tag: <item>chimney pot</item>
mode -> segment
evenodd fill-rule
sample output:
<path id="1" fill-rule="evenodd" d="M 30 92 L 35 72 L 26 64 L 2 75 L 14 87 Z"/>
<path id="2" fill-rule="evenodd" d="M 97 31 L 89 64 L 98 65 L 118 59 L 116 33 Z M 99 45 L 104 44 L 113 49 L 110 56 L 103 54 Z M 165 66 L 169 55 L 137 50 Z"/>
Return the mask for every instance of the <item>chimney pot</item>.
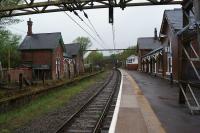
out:
<path id="1" fill-rule="evenodd" d="M 27 36 L 31 36 L 32 34 L 32 26 L 33 22 L 32 22 L 30 17 L 28 22 L 27 20 L 27 23 L 28 27 Z"/>

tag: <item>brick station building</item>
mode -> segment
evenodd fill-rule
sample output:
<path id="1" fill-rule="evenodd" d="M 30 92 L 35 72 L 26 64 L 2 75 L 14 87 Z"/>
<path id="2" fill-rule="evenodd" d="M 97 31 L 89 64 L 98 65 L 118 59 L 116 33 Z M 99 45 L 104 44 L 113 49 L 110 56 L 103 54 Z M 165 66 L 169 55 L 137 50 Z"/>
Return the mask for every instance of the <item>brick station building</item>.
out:
<path id="1" fill-rule="evenodd" d="M 184 75 L 185 79 L 188 80 L 192 80 L 197 79 L 190 63 L 186 58 L 187 55 L 184 54 L 181 45 L 181 38 L 178 34 L 183 27 L 183 16 L 182 9 L 176 9 L 172 10 L 165 10 L 162 21 L 161 28 L 159 35 L 159 38 L 156 39 L 156 34 L 153 41 L 153 37 L 147 38 L 139 38 L 138 40 L 139 66 L 139 70 L 145 72 L 155 75 L 157 75 L 167 79 L 170 79 L 174 81 L 178 81 L 180 76 L 180 75 Z M 190 32 L 186 34 L 192 34 L 192 38 L 185 38 L 187 41 L 192 40 L 192 44 L 188 44 L 188 47 L 193 47 L 194 50 L 198 51 L 199 47 L 197 40 L 196 34 L 191 31 L 195 27 L 190 27 Z M 186 50 L 191 59 L 195 56 L 192 51 L 188 49 L 186 49 Z M 197 69 L 198 72 L 200 72 L 200 66 L 199 62 L 195 62 L 194 64 Z M 179 69 L 182 64 L 181 65 L 182 60 L 184 63 L 184 67 L 183 66 L 184 71 Z M 189 21 L 193 21 L 193 20 L 191 15 L 191 20 Z M 200 53 L 195 52 L 197 53 L 200 57 Z"/>
<path id="2" fill-rule="evenodd" d="M 138 38 L 137 44 L 138 58 L 138 70 L 141 71 L 149 73 L 151 72 L 151 71 L 150 67 L 151 68 L 149 63 L 150 59 L 146 60 L 145 61 L 143 57 L 147 54 L 153 50 L 158 48 L 162 46 L 160 41 L 157 35 L 157 29 L 155 29 L 154 33 L 154 37 L 144 37 Z"/>
<path id="3" fill-rule="evenodd" d="M 26 67 L 30 67 L 32 70 L 32 74 L 33 80 L 41 80 L 45 75 L 45 79 L 58 79 L 63 77 L 63 61 L 64 45 L 61 33 L 58 32 L 54 33 L 45 33 L 33 34 L 32 31 L 32 22 L 30 19 L 28 22 L 28 30 L 27 35 L 22 42 L 19 48 L 21 52 L 21 54 L 22 66 Z"/>
<path id="4" fill-rule="evenodd" d="M 84 68 L 83 63 L 82 56 L 80 53 L 80 44 L 64 44 L 61 33 L 60 32 L 48 33 L 43 33 L 33 34 L 32 31 L 32 21 L 30 20 L 26 23 L 28 23 L 28 30 L 27 35 L 22 42 L 19 48 L 21 52 L 21 60 L 22 60 L 20 68 L 22 69 L 27 68 L 33 72 L 31 73 L 24 73 L 25 78 L 26 77 L 31 77 L 33 78 L 28 80 L 42 80 L 43 78 L 47 79 L 51 79 L 53 80 L 63 78 L 72 78 L 84 72 Z"/>
<path id="5" fill-rule="evenodd" d="M 126 69 L 131 70 L 137 70 L 138 68 L 138 57 L 134 55 L 129 56 L 126 60 Z"/>
<path id="6" fill-rule="evenodd" d="M 65 48 L 64 59 L 64 66 L 65 70 L 64 71 L 65 77 L 69 78 L 77 76 L 84 73 L 85 72 L 84 67 L 83 58 L 81 50 L 81 45 L 78 43 L 73 43 L 69 44 L 65 44 L 64 46 Z"/>

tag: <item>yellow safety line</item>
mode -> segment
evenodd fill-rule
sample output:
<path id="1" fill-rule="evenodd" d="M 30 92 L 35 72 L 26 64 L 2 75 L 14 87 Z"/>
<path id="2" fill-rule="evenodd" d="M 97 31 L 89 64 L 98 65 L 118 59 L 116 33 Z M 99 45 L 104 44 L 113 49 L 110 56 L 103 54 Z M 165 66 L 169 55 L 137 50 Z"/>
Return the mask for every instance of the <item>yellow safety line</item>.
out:
<path id="1" fill-rule="evenodd" d="M 138 102 L 140 108 L 144 118 L 147 128 L 149 133 L 166 133 L 166 132 L 158 118 L 154 112 L 151 106 L 150 105 L 150 104 L 146 98 L 143 94 L 140 88 L 132 77 L 126 72 L 128 76 L 128 78 L 130 81 Z"/>

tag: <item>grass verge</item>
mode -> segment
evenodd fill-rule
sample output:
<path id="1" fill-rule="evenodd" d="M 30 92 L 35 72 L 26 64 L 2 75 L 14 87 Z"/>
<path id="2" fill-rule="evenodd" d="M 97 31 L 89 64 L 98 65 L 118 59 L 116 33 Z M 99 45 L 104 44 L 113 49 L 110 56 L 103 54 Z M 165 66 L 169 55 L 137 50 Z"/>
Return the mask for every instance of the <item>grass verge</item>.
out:
<path id="1" fill-rule="evenodd" d="M 61 107 L 68 102 L 70 98 L 71 98 L 75 95 L 86 89 L 90 86 L 96 82 L 101 80 L 105 78 L 106 74 L 105 72 L 92 77 L 87 79 L 71 85 L 67 87 L 63 87 L 60 89 L 58 89 L 55 91 L 48 92 L 46 95 L 40 97 L 26 105 L 18 109 L 1 114 L 0 115 L 0 133 L 7 133 L 12 132 L 12 130 L 19 127 L 36 117 L 40 117 L 41 115 L 50 111 L 52 111 L 57 108 Z"/>

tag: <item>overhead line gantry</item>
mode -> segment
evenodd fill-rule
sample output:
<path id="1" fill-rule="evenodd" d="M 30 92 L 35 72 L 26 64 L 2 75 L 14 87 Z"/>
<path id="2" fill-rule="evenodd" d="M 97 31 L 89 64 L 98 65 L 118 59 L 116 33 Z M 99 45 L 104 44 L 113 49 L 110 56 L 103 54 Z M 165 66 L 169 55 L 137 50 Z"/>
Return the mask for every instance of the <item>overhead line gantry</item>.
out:
<path id="1" fill-rule="evenodd" d="M 119 7 L 123 9 L 126 7 L 135 6 L 142 6 L 161 5 L 168 5 L 181 4 L 183 0 L 147 0 L 143 2 L 138 2 L 135 0 L 119 0 L 118 2 L 115 0 L 45 0 L 41 2 L 41 0 L 22 0 L 22 2 L 9 5 L 4 3 L 3 0 L 1 0 L 0 7 L 0 18 L 5 17 L 18 16 L 34 14 L 48 13 L 52 12 L 69 11 L 80 10 L 87 9 L 91 9 L 108 8 Z"/>
<path id="2" fill-rule="evenodd" d="M 128 48 L 130 49 L 99 49 L 87 50 L 83 50 L 86 51 L 118 51 L 131 50 L 129 51 L 134 50 L 136 49 L 132 49 Z"/>

